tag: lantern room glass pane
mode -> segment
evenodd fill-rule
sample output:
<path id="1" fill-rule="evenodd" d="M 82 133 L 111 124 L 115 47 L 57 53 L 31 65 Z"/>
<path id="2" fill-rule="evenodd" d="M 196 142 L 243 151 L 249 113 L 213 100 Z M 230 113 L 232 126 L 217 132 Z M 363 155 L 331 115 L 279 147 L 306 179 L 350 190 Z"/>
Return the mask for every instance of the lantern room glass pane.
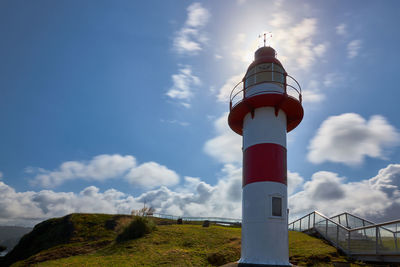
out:
<path id="1" fill-rule="evenodd" d="M 254 72 L 255 74 L 255 68 L 253 68 L 249 70 L 246 76 L 245 85 L 246 88 L 251 86 L 254 85 L 255 81 L 255 77 Z"/>
<path id="2" fill-rule="evenodd" d="M 256 68 L 256 83 L 264 82 L 268 82 L 272 81 L 272 63 L 262 63 L 264 64 L 257 65 Z"/>
<path id="3" fill-rule="evenodd" d="M 281 84 L 285 83 L 284 82 L 284 70 L 281 66 L 277 64 L 273 64 L 273 81 L 277 82 Z"/>

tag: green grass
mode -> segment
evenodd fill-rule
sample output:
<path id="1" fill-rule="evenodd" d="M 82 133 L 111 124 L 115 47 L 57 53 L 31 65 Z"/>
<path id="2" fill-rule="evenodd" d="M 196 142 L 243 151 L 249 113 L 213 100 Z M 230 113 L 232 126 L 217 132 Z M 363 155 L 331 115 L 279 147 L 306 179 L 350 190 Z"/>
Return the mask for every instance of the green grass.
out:
<path id="1" fill-rule="evenodd" d="M 346 258 L 340 255 L 336 249 L 336 248 L 328 244 L 322 240 L 305 234 L 300 232 L 289 231 L 289 255 L 291 263 L 302 266 L 333 266 L 333 262 L 347 262 Z M 352 266 L 358 266 L 357 264 Z"/>
<path id="2" fill-rule="evenodd" d="M 38 266 L 218 266 L 239 260 L 240 254 L 240 241 L 241 229 L 236 227 L 228 227 L 213 225 L 207 228 L 197 224 L 191 224 L 175 225 L 174 221 L 158 219 L 154 220 L 158 224 L 157 229 L 141 238 L 116 243 L 116 238 L 131 221 L 131 217 L 99 214 L 72 214 L 68 219 L 62 218 L 55 219 L 68 224 L 70 232 L 63 237 L 63 241 L 53 246 L 41 245 L 41 250 L 16 262 L 11 266 L 25 266 L 31 264 Z M 333 266 L 333 262 L 346 262 L 345 258 L 339 255 L 336 249 L 319 239 L 297 232 L 289 232 L 290 261 L 301 266 Z M 41 240 L 49 236 L 44 233 L 40 235 L 36 232 L 35 237 Z M 60 235 L 58 231 L 49 229 L 50 232 Z M 60 229 L 60 225 L 54 223 L 53 227 Z M 25 244 L 24 249 L 33 250 Z"/>
<path id="3" fill-rule="evenodd" d="M 208 260 L 209 259 L 216 264 L 222 264 L 237 260 L 240 250 L 239 240 L 240 234 L 240 229 L 236 228 L 227 228 L 216 226 L 206 228 L 196 225 L 171 225 L 169 226 L 160 226 L 153 233 L 142 238 L 129 241 L 122 243 L 115 243 L 92 254 L 77 256 L 65 259 L 61 259 L 40 264 L 39 266 L 65 266 L 70 264 L 74 265 L 97 266 L 162 266 L 212 266 Z"/>

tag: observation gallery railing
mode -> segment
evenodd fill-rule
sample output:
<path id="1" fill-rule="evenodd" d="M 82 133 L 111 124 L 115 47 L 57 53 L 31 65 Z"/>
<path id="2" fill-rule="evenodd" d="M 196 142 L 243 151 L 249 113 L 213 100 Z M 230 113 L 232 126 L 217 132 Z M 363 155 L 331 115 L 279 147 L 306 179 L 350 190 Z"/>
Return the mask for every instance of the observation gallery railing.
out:
<path id="1" fill-rule="evenodd" d="M 250 75 L 248 75 L 233 88 L 230 95 L 230 109 L 231 109 L 244 100 L 251 97 L 256 95 L 272 93 L 286 95 L 295 99 L 301 103 L 302 101 L 302 90 L 300 84 L 291 76 L 286 73 L 278 71 L 267 70 L 265 71 L 259 71 Z M 255 92 L 251 92 L 251 89 L 262 84 L 269 84 L 276 85 L 276 90 L 270 88 L 262 90 L 255 90 Z M 272 79 L 267 76 L 261 76 L 264 74 L 271 74 Z M 273 78 L 274 74 L 279 79 Z"/>

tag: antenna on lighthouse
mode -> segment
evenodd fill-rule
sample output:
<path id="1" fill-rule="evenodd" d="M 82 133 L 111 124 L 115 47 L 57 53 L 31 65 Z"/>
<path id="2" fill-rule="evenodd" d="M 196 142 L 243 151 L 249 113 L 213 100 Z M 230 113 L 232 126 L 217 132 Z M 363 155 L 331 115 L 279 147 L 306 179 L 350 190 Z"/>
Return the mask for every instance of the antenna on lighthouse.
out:
<path id="1" fill-rule="evenodd" d="M 261 35 L 260 33 L 258 37 L 260 40 L 262 36 L 263 38 L 263 47 L 266 47 L 266 42 L 268 37 L 272 38 L 272 32 L 263 32 Z"/>

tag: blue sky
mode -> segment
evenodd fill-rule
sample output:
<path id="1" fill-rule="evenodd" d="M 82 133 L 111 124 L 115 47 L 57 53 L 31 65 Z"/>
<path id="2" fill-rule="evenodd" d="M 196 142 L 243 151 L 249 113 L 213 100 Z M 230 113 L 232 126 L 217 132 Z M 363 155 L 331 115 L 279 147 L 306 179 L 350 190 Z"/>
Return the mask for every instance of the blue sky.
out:
<path id="1" fill-rule="evenodd" d="M 293 218 L 316 209 L 328 215 L 348 211 L 378 221 L 394 218 L 400 211 L 400 133 L 398 71 L 400 33 L 396 30 L 400 5 L 397 1 L 242 1 L 147 1 L 143 2 L 125 1 L 4 1 L 0 3 L 0 194 L 0 223 L 30 225 L 44 219 L 74 212 L 96 212 L 125 213 L 142 206 L 144 201 L 160 212 L 175 215 L 241 217 L 241 139 L 228 128 L 226 117 L 229 107 L 228 93 L 243 76 L 259 44 L 258 35 L 264 31 L 273 32 L 269 44 L 275 48 L 287 72 L 302 84 L 305 114 L 304 120 L 288 137 L 289 205 Z"/>

